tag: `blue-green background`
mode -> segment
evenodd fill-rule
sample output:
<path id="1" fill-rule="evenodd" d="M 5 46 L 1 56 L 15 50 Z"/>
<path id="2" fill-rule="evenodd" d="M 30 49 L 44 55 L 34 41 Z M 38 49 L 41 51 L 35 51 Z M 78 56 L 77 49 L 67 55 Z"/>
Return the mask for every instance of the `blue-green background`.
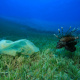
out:
<path id="1" fill-rule="evenodd" d="M 58 31 L 56 30 L 60 27 L 64 27 L 64 31 L 70 27 L 68 26 L 77 27 L 79 28 L 80 24 L 80 0 L 0 0 L 0 17 L 11 21 L 17 22 L 21 24 L 29 26 L 35 28 L 39 30 L 55 31 Z"/>

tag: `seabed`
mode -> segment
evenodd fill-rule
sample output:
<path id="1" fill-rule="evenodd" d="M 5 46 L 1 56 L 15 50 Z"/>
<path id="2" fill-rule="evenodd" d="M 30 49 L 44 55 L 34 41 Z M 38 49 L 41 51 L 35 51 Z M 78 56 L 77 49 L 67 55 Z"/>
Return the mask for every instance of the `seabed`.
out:
<path id="1" fill-rule="evenodd" d="M 12 36 L 10 31 L 7 35 L 6 32 L 2 34 L 0 34 L 0 38 L 1 37 L 5 35 L 6 40 L 10 40 L 15 41 L 21 39 L 27 39 L 34 43 L 40 50 L 40 52 L 35 53 L 29 56 L 21 55 L 22 54 L 18 55 L 14 56 L 15 57 L 8 55 L 0 54 L 0 80 L 80 80 L 80 47 L 80 43 L 77 44 L 76 47 L 77 50 L 76 51 L 72 53 L 64 49 L 65 48 L 60 49 L 56 49 L 56 47 L 58 39 L 54 37 L 55 36 L 51 33 L 43 32 L 37 32 L 33 30 L 29 31 L 26 30 L 26 32 L 19 30 L 18 31 L 16 30 L 13 34 Z"/>

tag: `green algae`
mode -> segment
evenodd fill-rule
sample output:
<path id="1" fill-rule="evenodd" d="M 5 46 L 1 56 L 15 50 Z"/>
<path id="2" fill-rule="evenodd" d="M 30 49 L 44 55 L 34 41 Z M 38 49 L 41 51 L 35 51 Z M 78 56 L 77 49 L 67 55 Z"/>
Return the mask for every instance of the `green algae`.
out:
<path id="1" fill-rule="evenodd" d="M 36 53 L 36 55 L 33 54 L 33 55 L 29 57 L 25 57 L 24 55 L 16 56 L 15 57 L 4 55 L 0 55 L 0 80 L 80 80 L 80 55 L 79 48 L 76 44 L 77 50 L 74 54 L 73 56 L 70 52 L 69 52 L 64 49 L 63 49 L 61 53 L 61 50 L 59 51 L 57 51 L 56 46 L 58 40 L 51 34 L 52 35 L 44 34 L 45 35 L 37 34 L 33 35 L 35 36 L 31 36 L 27 38 L 34 43 L 34 44 L 40 48 L 40 52 Z M 71 58 L 70 56 L 71 54 Z M 67 54 L 69 55 L 66 55 Z"/>

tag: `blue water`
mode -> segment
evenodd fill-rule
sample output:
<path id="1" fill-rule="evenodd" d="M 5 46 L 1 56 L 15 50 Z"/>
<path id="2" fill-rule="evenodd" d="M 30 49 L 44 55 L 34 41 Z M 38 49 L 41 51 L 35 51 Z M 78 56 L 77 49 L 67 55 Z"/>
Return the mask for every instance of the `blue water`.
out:
<path id="1" fill-rule="evenodd" d="M 64 27 L 64 31 L 70 27 L 68 26 L 77 27 L 79 28 L 80 26 L 80 0 L 0 0 L 0 17 L 4 19 L 16 22 L 21 24 L 26 25 L 39 30 L 55 31 L 57 31 L 58 28 L 63 27 Z"/>

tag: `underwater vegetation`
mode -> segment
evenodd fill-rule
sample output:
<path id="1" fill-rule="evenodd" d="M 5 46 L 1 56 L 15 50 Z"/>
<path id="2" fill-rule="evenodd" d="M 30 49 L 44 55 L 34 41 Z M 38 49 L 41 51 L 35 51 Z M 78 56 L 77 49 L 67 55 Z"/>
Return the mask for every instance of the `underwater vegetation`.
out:
<path id="1" fill-rule="evenodd" d="M 59 33 L 59 35 L 57 35 L 53 34 L 58 38 L 59 38 L 59 42 L 58 40 L 56 48 L 60 48 L 65 47 L 65 49 L 70 51 L 73 52 L 77 49 L 76 48 L 75 45 L 79 42 L 76 40 L 80 37 L 76 36 L 78 37 L 74 36 L 73 37 L 73 32 L 77 31 L 78 30 L 74 28 L 73 30 L 69 32 L 70 28 L 71 30 L 71 25 L 69 29 L 64 35 L 63 32 L 63 27 L 61 27 L 62 31 L 62 35 L 60 32 L 60 29 L 58 29 Z"/>
<path id="2" fill-rule="evenodd" d="M 0 80 L 80 80 L 80 47 L 80 43 L 79 42 L 76 46 L 75 44 L 76 49 L 74 52 L 66 51 L 68 50 L 64 49 L 64 46 L 62 49 L 61 47 L 59 51 L 57 51 L 58 49 L 56 47 L 58 40 L 59 39 L 54 37 L 56 36 L 53 36 L 53 33 L 46 33 L 48 32 L 44 33 L 37 31 L 39 32 L 37 32 L 33 30 L 30 31 L 30 29 L 26 29 L 26 32 L 21 32 L 21 29 L 20 31 L 19 28 L 15 31 L 14 29 L 12 30 L 16 32 L 14 33 L 16 34 L 10 33 L 10 35 L 10 36 L 6 38 L 9 40 L 15 41 L 23 38 L 27 39 L 34 43 L 40 50 L 40 52 L 34 53 L 33 54 L 29 56 L 21 55 L 16 55 L 15 57 L 8 55 L 0 54 Z M 4 32 L 4 34 L 0 34 L 0 38 L 1 36 L 5 36 L 9 35 L 9 34 L 8 34 Z M 72 52 L 72 56 L 73 55 L 71 58 L 69 57 Z M 19 30 L 18 33 L 17 34 L 17 30 Z M 63 54 L 67 54 L 64 56 L 63 55 Z M 73 43 L 75 41 L 74 39 Z M 9 32 L 11 31 L 6 31 Z M 67 55 L 68 53 L 68 56 L 66 56 Z"/>
<path id="3" fill-rule="evenodd" d="M 77 49 L 75 53 L 76 55 L 71 58 L 69 58 L 65 56 L 66 57 L 58 56 L 56 50 L 57 41 L 58 41 L 53 35 L 49 34 L 40 35 L 35 34 L 34 33 L 35 37 L 34 36 L 30 37 L 27 38 L 34 43 L 34 44 L 40 48 L 40 52 L 37 53 L 32 55 L 29 57 L 22 55 L 13 57 L 11 56 L 1 54 L 0 57 L 0 80 L 80 80 L 80 50 L 79 52 L 80 48 L 80 47 L 76 47 Z M 59 50 L 59 53 L 67 54 L 67 50 L 66 52 L 65 50 L 61 52 Z"/>

